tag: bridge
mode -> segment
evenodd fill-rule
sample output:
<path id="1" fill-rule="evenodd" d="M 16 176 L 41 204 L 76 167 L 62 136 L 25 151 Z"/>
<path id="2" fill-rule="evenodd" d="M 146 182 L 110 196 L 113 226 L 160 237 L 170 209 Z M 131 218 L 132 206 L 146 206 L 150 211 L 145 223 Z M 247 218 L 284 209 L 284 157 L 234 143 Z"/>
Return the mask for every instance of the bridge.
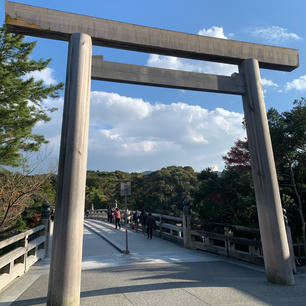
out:
<path id="1" fill-rule="evenodd" d="M 263 266 L 252 264 L 228 257 L 194 249 L 184 248 L 174 225 L 171 233 L 169 224 L 157 222 L 162 227 L 170 229 L 162 235 L 157 229 L 151 241 L 141 230 L 128 230 L 129 248 L 129 254 L 125 254 L 125 229 L 115 229 L 114 224 L 107 222 L 101 212 L 97 211 L 84 221 L 82 268 L 81 297 L 81 305 L 168 305 L 208 305 L 212 306 L 241 305 L 305 306 L 306 296 L 306 275 L 299 270 L 295 276 L 296 286 L 273 285 L 267 282 Z M 47 298 L 50 258 L 51 238 L 48 257 L 43 258 L 30 267 L 25 274 L 12 281 L 0 291 L 0 306 L 15 306 L 46 305 Z M 44 236 L 40 235 L 30 241 L 31 246 L 28 257 L 31 264 L 35 259 L 34 244 L 41 245 Z M 12 271 L 21 261 L 13 260 Z M 3 279 L 4 271 L 1 267 L 0 284 Z M 41 225 L 37 230 L 32 230 L 28 235 L 43 229 Z M 43 248 L 37 247 L 38 252 L 45 253 Z M 170 234 L 177 238 L 171 239 Z M 53 224 L 51 222 L 51 234 Z"/>

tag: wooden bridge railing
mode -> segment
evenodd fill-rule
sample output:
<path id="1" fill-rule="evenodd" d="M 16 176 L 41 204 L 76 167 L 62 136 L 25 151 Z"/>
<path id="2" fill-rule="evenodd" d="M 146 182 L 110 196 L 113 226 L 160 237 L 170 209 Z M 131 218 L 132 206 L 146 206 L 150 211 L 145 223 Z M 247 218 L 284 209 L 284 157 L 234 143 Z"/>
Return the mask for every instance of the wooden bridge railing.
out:
<path id="1" fill-rule="evenodd" d="M 258 264 L 263 264 L 263 256 L 260 238 L 259 229 L 240 226 L 221 224 L 213 224 L 219 229 L 216 231 L 206 231 L 200 228 L 196 222 L 183 222 L 183 218 L 184 218 L 166 215 L 153 213 L 154 218 L 155 216 L 157 228 L 155 230 L 155 234 L 165 239 L 170 240 L 190 248 L 202 250 Z M 91 218 L 107 220 L 107 212 L 104 208 L 99 210 L 92 210 L 89 217 Z M 188 235 L 184 241 L 184 236 Z M 188 241 L 188 246 L 186 245 L 186 241 Z M 124 213 L 121 214 L 123 217 Z"/>
<path id="2" fill-rule="evenodd" d="M 214 225 L 216 231 L 209 231 L 198 229 L 191 230 L 191 234 L 192 244 L 195 248 L 242 260 L 258 264 L 263 264 L 263 255 L 261 246 L 259 229 L 225 224 L 215 224 Z"/>
<path id="3" fill-rule="evenodd" d="M 11 281 L 25 273 L 34 263 L 45 256 L 44 244 L 46 239 L 45 232 L 45 225 L 41 225 L 22 233 L 16 235 L 1 241 L 0 242 L 0 290 L 7 286 Z"/>

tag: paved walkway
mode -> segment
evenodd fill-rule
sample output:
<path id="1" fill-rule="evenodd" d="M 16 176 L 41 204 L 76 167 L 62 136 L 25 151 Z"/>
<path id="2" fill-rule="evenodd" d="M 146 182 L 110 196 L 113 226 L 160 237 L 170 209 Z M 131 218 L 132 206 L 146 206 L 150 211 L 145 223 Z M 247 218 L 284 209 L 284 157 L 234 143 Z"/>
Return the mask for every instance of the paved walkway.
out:
<path id="1" fill-rule="evenodd" d="M 116 306 L 135 305 L 144 306 L 148 305 L 161 306 L 181 305 L 232 306 L 272 306 L 306 306 L 306 279 L 305 274 L 300 273 L 296 275 L 296 286 L 278 286 L 267 283 L 263 268 L 199 251 L 189 250 L 167 241 L 155 237 L 151 240 L 147 239 L 145 235 L 129 231 L 129 248 L 130 254 L 126 255 L 117 250 L 125 251 L 125 230 L 115 230 L 113 225 L 104 222 L 92 220 L 85 220 L 81 293 L 81 306 L 107 305 Z M 45 259 L 32 267 L 28 273 L 18 279 L 6 290 L 0 293 L 0 306 L 14 306 L 46 305 L 49 259 Z M 111 241 L 115 246 L 110 245 L 106 240 Z"/>

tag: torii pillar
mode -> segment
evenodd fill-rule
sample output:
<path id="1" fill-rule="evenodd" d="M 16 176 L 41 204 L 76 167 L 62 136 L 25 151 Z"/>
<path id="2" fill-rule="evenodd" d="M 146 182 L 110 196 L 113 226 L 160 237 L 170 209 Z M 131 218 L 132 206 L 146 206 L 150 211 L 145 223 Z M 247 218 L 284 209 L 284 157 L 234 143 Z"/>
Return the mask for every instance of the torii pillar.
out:
<path id="1" fill-rule="evenodd" d="M 290 254 L 283 215 L 276 171 L 266 112 L 258 61 L 254 59 L 247 59 L 240 65 L 239 70 L 244 76 L 246 88 L 246 93 L 242 95 L 248 142 L 251 158 L 252 175 L 254 184 L 258 216 L 264 259 L 266 273 L 268 281 L 275 284 L 292 285 L 295 283 L 290 258 Z"/>
<path id="2" fill-rule="evenodd" d="M 91 37 L 86 34 L 77 33 L 71 35 L 68 54 L 66 82 L 62 128 L 59 167 L 58 172 L 57 195 L 53 244 L 49 278 L 48 298 L 47 303 L 48 306 L 78 306 L 80 303 L 80 292 L 83 234 L 84 207 L 86 178 L 88 139 L 91 71 L 92 46 Z"/>

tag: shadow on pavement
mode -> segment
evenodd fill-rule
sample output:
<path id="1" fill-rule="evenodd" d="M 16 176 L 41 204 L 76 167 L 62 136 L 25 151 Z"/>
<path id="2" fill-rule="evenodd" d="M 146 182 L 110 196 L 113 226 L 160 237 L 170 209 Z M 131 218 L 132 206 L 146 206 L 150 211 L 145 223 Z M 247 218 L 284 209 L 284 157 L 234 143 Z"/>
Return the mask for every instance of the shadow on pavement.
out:
<path id="1" fill-rule="evenodd" d="M 192 291 L 193 294 L 205 297 L 207 293 L 212 293 L 208 289 L 218 290 L 220 296 L 227 294 L 228 290 L 240 294 L 244 298 L 248 296 L 261 302 L 276 306 L 281 305 L 292 305 L 304 305 L 305 295 L 305 279 L 300 279 L 300 282 L 295 286 L 281 286 L 269 284 L 266 280 L 264 273 L 241 267 L 224 262 L 219 261 L 217 262 L 200 262 L 169 264 L 153 264 L 133 265 L 101 269 L 96 270 L 84 271 L 82 275 L 82 285 L 81 300 L 91 297 L 104 297 L 112 295 L 115 296 L 119 294 L 147 292 L 146 294 L 159 290 L 182 289 Z M 25 295 L 21 295 L 19 300 L 13 303 L 12 306 L 46 305 L 46 297 L 29 298 L 28 300 Z M 39 286 L 39 279 L 32 285 Z M 164 294 L 174 294 L 171 290 Z"/>

